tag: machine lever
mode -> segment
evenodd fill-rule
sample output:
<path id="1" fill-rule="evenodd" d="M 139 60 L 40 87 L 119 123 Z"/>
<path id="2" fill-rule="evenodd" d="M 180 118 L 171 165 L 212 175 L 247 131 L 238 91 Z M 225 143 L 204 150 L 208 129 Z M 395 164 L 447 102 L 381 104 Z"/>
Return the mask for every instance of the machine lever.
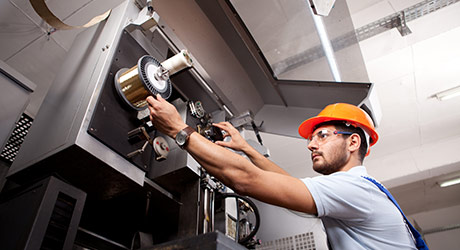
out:
<path id="1" fill-rule="evenodd" d="M 146 141 L 142 147 L 142 148 L 136 150 L 132 152 L 127 154 L 127 157 L 130 158 L 131 158 L 137 155 L 138 154 L 140 154 L 144 152 L 145 150 L 145 149 L 149 143 L 149 141 Z"/>
<path id="2" fill-rule="evenodd" d="M 131 158 L 135 156 L 144 152 L 148 144 L 152 145 L 153 147 L 153 141 L 147 132 L 145 128 L 146 127 L 141 126 L 128 132 L 128 140 L 130 141 L 134 141 L 135 139 L 140 140 L 138 139 L 145 140 L 146 140 L 142 147 L 142 148 L 136 150 L 127 154 L 127 158 Z"/>

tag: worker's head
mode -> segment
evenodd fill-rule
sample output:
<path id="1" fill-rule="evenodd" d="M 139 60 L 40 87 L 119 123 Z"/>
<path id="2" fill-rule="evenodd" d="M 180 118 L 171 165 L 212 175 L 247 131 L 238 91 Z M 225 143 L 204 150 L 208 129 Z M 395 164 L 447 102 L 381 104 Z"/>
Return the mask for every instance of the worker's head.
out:
<path id="1" fill-rule="evenodd" d="M 372 120 L 366 112 L 359 108 L 353 105 L 341 103 L 337 103 L 328 106 L 320 112 L 320 114 L 305 121 L 299 126 L 299 134 L 310 141 L 308 147 L 312 152 L 313 167 L 317 171 L 324 174 L 329 174 L 338 171 L 348 160 L 352 156 L 361 163 L 366 155 L 370 152 L 369 147 L 375 144 L 378 139 L 378 135 L 375 130 Z"/>

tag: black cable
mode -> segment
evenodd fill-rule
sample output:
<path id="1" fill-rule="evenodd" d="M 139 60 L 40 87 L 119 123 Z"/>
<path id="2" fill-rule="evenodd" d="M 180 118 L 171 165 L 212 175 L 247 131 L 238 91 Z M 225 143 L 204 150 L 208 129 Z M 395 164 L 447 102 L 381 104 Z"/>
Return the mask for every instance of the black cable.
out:
<path id="1" fill-rule="evenodd" d="M 251 125 L 253 129 L 260 144 L 261 145 L 263 145 L 261 135 L 260 137 L 259 130 L 256 125 L 254 121 L 251 121 Z"/>
<path id="2" fill-rule="evenodd" d="M 238 243 L 243 244 L 247 243 L 250 240 L 254 237 L 258 230 L 260 226 L 260 215 L 257 207 L 254 202 L 247 197 L 239 195 L 235 193 L 221 193 L 224 199 L 230 197 L 240 199 L 248 203 L 252 208 L 253 209 L 256 220 L 254 228 L 247 236 L 242 239 L 237 239 Z M 237 207 L 237 213 L 239 213 L 239 209 Z M 239 221 L 237 221 L 237 224 L 239 224 Z"/>

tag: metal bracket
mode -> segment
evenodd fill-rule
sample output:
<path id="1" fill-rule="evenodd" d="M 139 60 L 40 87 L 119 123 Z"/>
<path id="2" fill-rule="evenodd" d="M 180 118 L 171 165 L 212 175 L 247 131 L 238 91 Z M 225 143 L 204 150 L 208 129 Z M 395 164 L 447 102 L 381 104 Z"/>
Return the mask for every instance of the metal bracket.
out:
<path id="1" fill-rule="evenodd" d="M 398 23 L 396 27 L 400 33 L 402 35 L 400 36 L 405 36 L 411 34 L 412 32 L 408 27 L 406 23 L 405 11 L 401 11 L 397 19 Z"/>
<path id="2" fill-rule="evenodd" d="M 310 4 L 314 14 L 321 16 L 328 16 L 333 7 L 335 3 L 335 0 L 309 0 Z"/>
<path id="3" fill-rule="evenodd" d="M 138 17 L 134 20 L 128 25 L 127 25 L 125 29 L 129 32 L 131 32 L 136 29 L 140 28 L 145 31 L 149 30 L 153 27 L 157 25 L 160 19 L 160 17 L 157 12 L 152 12 L 149 7 L 150 6 L 147 6 L 142 9 L 138 15 Z"/>

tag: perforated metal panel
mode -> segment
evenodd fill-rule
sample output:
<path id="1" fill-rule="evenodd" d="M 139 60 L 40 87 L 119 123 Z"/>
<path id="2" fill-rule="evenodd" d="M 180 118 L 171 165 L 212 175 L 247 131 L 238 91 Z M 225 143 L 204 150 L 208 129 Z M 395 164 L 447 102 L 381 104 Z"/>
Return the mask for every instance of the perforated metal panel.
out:
<path id="1" fill-rule="evenodd" d="M 266 250 L 316 250 L 316 246 L 313 232 L 308 232 L 300 234 L 270 241 L 264 242 L 259 246 L 255 249 Z"/>
<path id="2" fill-rule="evenodd" d="M 316 249 L 313 232 L 308 232 L 310 233 L 306 233 L 298 235 L 295 236 L 295 240 L 296 248 L 294 249 L 303 249 L 314 250 Z"/>
<path id="3" fill-rule="evenodd" d="M 13 162 L 23 142 L 26 135 L 27 135 L 28 131 L 32 124 L 33 119 L 24 113 L 16 124 L 14 129 L 0 155 L 1 158 L 7 162 Z"/>

